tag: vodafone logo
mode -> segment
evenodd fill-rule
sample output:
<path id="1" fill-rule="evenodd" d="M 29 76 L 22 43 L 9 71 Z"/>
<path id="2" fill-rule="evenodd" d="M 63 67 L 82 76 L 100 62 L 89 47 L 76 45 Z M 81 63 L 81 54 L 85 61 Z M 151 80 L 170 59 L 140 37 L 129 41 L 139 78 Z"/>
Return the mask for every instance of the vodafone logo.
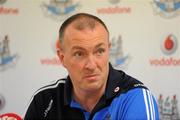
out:
<path id="1" fill-rule="evenodd" d="M 132 12 L 132 8 L 128 6 L 121 6 L 123 5 L 119 6 L 118 4 L 119 4 L 121 0 L 107 0 L 112 4 L 105 7 L 97 8 L 96 12 L 97 10 L 97 14 L 131 14 Z"/>
<path id="2" fill-rule="evenodd" d="M 3 4 L 6 3 L 7 0 L 0 0 L 0 15 L 18 15 L 19 13 L 19 9 L 17 8 L 8 7 L 4 7 Z"/>
<path id="3" fill-rule="evenodd" d="M 171 34 L 167 36 L 167 38 L 162 41 L 161 42 L 161 48 L 162 52 L 168 55 L 172 54 L 176 51 L 178 43 L 177 42 L 177 38 L 173 35 Z"/>
<path id="4" fill-rule="evenodd" d="M 42 58 L 41 57 L 40 62 L 42 65 L 47 65 L 45 66 L 49 65 L 47 66 L 52 65 L 57 66 L 62 65 L 58 57 L 57 58 L 57 54 L 56 54 L 58 49 L 60 49 L 60 43 L 59 39 L 57 39 L 53 41 L 51 47 L 52 45 L 52 50 L 54 54 L 54 57 L 50 57 Z"/>
<path id="5" fill-rule="evenodd" d="M 149 62 L 151 66 L 175 66 L 173 67 L 178 66 L 179 68 L 180 64 L 180 60 L 179 56 L 175 55 L 171 55 L 176 52 L 178 47 L 178 41 L 176 37 L 174 35 L 170 34 L 169 34 L 166 38 L 162 40 L 160 46 L 162 47 L 160 47 L 162 52 L 166 55 L 165 56 L 153 58 L 150 59 Z"/>

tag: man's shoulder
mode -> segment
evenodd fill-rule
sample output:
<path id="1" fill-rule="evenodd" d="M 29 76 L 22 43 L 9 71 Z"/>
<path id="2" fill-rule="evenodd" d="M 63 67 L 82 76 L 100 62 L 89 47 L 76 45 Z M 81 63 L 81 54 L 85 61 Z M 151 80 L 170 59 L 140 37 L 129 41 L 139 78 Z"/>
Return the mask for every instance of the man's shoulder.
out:
<path id="1" fill-rule="evenodd" d="M 65 82 L 66 84 L 66 79 L 61 79 L 54 82 L 43 87 L 42 87 L 35 92 L 31 98 L 28 107 L 29 105 L 26 115 L 27 119 L 32 118 L 36 119 L 37 118 L 42 118 L 46 116 L 50 110 L 50 109 L 54 110 L 58 107 L 63 104 L 64 88 Z"/>
<path id="2" fill-rule="evenodd" d="M 33 96 L 35 96 L 39 97 L 37 96 L 42 97 L 42 96 L 45 97 L 49 97 L 54 95 L 55 96 L 57 94 L 59 94 L 59 92 L 63 92 L 64 90 L 64 84 L 66 83 L 66 79 L 60 79 L 50 84 L 44 86 L 40 88 L 35 92 Z"/>
<path id="3" fill-rule="evenodd" d="M 120 87 L 122 90 L 122 92 L 126 92 L 132 89 L 136 88 L 140 88 L 149 89 L 143 84 L 144 83 L 139 80 L 127 74 L 123 71 L 119 70 L 116 70 L 118 73 L 115 74 L 119 74 Z"/>

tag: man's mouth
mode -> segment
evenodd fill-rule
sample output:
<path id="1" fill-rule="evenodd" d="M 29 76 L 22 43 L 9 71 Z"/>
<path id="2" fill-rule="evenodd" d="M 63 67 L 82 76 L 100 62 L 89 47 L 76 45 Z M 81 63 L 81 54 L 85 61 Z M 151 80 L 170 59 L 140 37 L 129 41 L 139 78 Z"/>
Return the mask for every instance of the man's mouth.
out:
<path id="1" fill-rule="evenodd" d="M 86 74 L 85 79 L 92 80 L 96 80 L 96 78 L 100 75 L 96 74 L 91 74 L 93 75 L 87 75 Z"/>

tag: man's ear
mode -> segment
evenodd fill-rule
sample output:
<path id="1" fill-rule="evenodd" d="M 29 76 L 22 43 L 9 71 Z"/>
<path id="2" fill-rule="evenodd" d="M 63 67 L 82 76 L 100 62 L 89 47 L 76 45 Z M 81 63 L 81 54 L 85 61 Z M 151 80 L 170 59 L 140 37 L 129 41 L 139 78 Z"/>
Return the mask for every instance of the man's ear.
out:
<path id="1" fill-rule="evenodd" d="M 64 52 L 62 48 L 62 44 L 60 42 L 56 43 L 59 44 L 57 48 L 57 54 L 59 58 L 59 59 L 64 67 L 65 67 L 64 60 Z"/>

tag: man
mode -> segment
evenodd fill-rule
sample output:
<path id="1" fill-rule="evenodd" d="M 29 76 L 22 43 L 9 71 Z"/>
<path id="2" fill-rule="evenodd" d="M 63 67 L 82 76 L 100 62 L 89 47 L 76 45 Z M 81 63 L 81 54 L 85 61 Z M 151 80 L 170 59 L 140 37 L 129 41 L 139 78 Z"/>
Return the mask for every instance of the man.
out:
<path id="1" fill-rule="evenodd" d="M 68 18 L 62 25 L 59 32 L 60 48 L 57 52 L 60 59 L 63 65 L 67 70 L 69 74 L 67 78 L 59 80 L 55 84 L 49 85 L 40 89 L 34 96 L 28 109 L 24 119 L 27 120 L 38 120 L 42 119 L 49 120 L 61 120 L 65 119 L 69 120 L 73 119 L 84 120 L 103 120 L 107 119 L 118 120 L 122 119 L 129 120 L 135 119 L 142 120 L 150 120 L 159 119 L 157 104 L 154 98 L 148 89 L 139 81 L 126 74 L 122 71 L 113 69 L 113 68 L 109 62 L 109 48 L 110 50 L 109 34 L 108 30 L 104 23 L 100 19 L 95 16 L 89 14 L 83 13 L 79 13 Z"/>

